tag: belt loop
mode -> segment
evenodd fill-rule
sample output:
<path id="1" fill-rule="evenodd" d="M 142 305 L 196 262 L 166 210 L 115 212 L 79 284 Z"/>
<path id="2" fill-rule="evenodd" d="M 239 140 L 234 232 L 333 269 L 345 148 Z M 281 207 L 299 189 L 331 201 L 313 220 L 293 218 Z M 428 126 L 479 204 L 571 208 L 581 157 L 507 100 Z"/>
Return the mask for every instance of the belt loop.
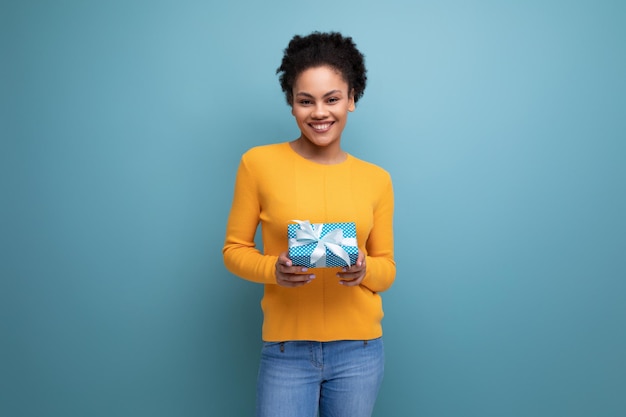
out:
<path id="1" fill-rule="evenodd" d="M 284 353 L 284 342 L 280 342 L 279 347 L 280 345 L 280 352 L 283 353 Z"/>
<path id="2" fill-rule="evenodd" d="M 367 346 L 368 345 L 368 341 L 366 340 L 364 340 L 364 346 Z"/>

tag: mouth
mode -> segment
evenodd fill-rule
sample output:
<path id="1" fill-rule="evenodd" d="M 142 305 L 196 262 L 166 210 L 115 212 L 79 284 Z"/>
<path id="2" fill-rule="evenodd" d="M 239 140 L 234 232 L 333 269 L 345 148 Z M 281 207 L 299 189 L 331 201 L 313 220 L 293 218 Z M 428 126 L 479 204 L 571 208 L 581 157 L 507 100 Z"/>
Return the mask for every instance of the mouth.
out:
<path id="1" fill-rule="evenodd" d="M 323 133 L 328 131 L 334 123 L 335 122 L 326 122 L 322 123 L 309 123 L 309 126 L 317 133 Z"/>

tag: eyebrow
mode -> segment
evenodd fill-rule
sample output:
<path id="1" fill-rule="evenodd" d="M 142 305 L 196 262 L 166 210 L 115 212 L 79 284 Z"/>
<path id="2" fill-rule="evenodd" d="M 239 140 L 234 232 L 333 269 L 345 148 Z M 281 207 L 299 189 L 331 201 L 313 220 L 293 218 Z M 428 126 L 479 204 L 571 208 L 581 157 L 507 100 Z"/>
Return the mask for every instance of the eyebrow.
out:
<path id="1" fill-rule="evenodd" d="M 326 93 L 323 97 L 327 97 L 336 94 L 341 94 L 341 90 L 336 89 Z M 314 97 L 312 94 L 305 92 L 300 92 L 295 95 L 297 96 L 303 96 L 311 98 L 315 98 Z"/>

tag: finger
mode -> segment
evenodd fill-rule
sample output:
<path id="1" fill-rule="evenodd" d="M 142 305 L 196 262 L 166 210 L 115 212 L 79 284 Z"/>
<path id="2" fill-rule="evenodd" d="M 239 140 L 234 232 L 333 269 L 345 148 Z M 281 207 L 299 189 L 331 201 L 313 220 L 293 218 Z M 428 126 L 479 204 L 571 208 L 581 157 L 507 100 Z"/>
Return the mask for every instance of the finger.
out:
<path id="1" fill-rule="evenodd" d="M 295 273 L 297 274 L 284 274 L 285 280 L 285 281 L 294 282 L 300 282 L 309 281 L 316 278 L 314 274 L 299 274 Z"/>
<path id="2" fill-rule="evenodd" d="M 286 276 L 297 275 L 303 275 L 310 274 L 308 268 L 300 266 L 287 266 L 279 264 L 277 264 L 276 267 L 277 272 Z"/>
<path id="3" fill-rule="evenodd" d="M 356 271 L 358 272 L 351 272 L 337 273 L 337 277 L 338 277 L 343 280 L 351 280 L 356 279 L 364 275 L 365 274 L 361 271 Z"/>
<path id="4" fill-rule="evenodd" d="M 305 273 L 308 271 L 308 268 L 300 266 L 294 266 L 292 261 L 288 258 L 288 252 L 284 252 L 279 255 L 275 266 L 278 273 L 288 274 Z"/>
<path id="5" fill-rule="evenodd" d="M 315 275 L 311 274 L 278 274 L 277 277 L 277 283 L 282 286 L 289 287 L 295 287 L 304 285 L 310 282 L 315 279 Z"/>
<path id="6" fill-rule="evenodd" d="M 361 261 L 361 265 L 356 264 L 349 267 L 343 267 L 341 270 L 340 274 L 344 275 L 353 274 L 359 274 L 363 273 L 366 269 L 366 267 L 364 261 Z"/>
<path id="7" fill-rule="evenodd" d="M 359 250 L 357 260 L 354 266 L 361 267 L 365 265 L 365 255 L 363 251 Z"/>
<path id="8" fill-rule="evenodd" d="M 350 287 L 355 286 L 359 286 L 362 281 L 364 277 L 365 276 L 361 276 L 351 279 L 341 279 L 339 282 L 339 284 Z"/>
<path id="9" fill-rule="evenodd" d="M 357 272 L 361 271 L 365 269 L 365 262 L 366 258 L 363 252 L 359 251 L 359 255 L 355 263 L 347 267 L 342 268 L 342 272 Z"/>
<path id="10" fill-rule="evenodd" d="M 288 256 L 288 252 L 283 252 L 279 255 L 278 260 L 278 264 L 290 267 L 292 266 L 292 262 Z"/>

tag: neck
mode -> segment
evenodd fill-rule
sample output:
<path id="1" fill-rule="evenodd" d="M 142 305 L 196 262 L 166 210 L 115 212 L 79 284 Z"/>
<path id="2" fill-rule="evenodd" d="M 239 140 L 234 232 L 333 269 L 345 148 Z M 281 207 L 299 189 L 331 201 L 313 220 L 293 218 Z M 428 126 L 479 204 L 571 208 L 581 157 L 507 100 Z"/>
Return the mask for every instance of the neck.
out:
<path id="1" fill-rule="evenodd" d="M 307 139 L 300 137 L 290 143 L 291 148 L 298 154 L 304 158 L 320 164 L 331 165 L 340 163 L 346 160 L 347 155 L 341 148 L 339 143 L 333 144 L 326 146 L 317 146 L 310 143 Z"/>

